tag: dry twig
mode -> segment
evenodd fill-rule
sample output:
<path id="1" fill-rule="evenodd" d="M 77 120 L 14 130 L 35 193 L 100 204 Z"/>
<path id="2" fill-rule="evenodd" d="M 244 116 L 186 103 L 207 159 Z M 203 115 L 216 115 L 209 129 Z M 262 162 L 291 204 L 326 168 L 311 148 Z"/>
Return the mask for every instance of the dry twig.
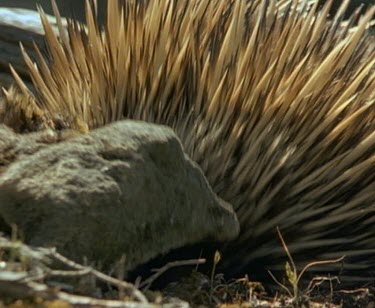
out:
<path id="1" fill-rule="evenodd" d="M 143 289 L 144 290 L 148 290 L 152 283 L 157 279 L 164 273 L 170 269 L 175 267 L 192 265 L 203 264 L 207 261 L 206 260 L 202 258 L 198 259 L 194 259 L 177 261 L 171 262 L 167 264 L 161 268 L 157 269 L 154 269 L 155 274 L 149 277 L 149 278 L 144 281 L 140 283 L 139 287 Z"/>

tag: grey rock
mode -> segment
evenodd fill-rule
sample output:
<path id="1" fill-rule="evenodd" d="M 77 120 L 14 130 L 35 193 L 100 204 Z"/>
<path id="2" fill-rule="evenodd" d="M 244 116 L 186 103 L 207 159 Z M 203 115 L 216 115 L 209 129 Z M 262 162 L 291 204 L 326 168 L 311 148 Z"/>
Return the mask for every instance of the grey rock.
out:
<path id="1" fill-rule="evenodd" d="M 231 206 L 220 199 L 213 193 L 199 167 L 186 156 L 178 139 L 170 128 L 136 121 L 121 121 L 93 131 L 89 134 L 66 139 L 56 136 L 54 132 L 47 132 L 19 135 L 0 125 L 0 215 L 7 224 L 16 224 L 22 231 L 27 243 L 39 246 L 55 246 L 61 253 L 80 262 L 84 256 L 93 261 L 99 261 L 104 265 L 110 265 L 125 253 L 127 270 L 171 249 L 205 240 L 225 241 L 235 238 L 239 231 L 239 224 Z"/>

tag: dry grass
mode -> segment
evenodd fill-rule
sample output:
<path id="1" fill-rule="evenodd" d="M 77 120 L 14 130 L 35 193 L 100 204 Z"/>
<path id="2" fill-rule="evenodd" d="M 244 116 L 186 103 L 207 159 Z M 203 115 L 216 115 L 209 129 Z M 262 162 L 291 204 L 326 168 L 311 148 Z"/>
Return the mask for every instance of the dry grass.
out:
<path id="1" fill-rule="evenodd" d="M 368 33 L 368 24 L 374 14 L 374 6 L 364 16 L 354 15 L 345 26 L 341 24 L 343 13 L 348 1 L 344 1 L 341 9 L 331 21 L 327 20 L 328 5 L 316 12 L 316 4 L 295 6 L 296 1 L 193 0 L 137 1 L 125 2 L 121 9 L 118 1 L 108 1 L 108 20 L 102 32 L 99 28 L 91 7 L 87 4 L 87 26 L 71 21 L 66 32 L 61 25 L 59 37 L 54 34 L 43 13 L 42 17 L 49 52 L 46 58 L 41 53 L 36 65 L 23 53 L 37 92 L 33 95 L 14 73 L 20 92 L 29 97 L 28 104 L 17 108 L 42 110 L 46 126 L 70 127 L 84 132 L 123 118 L 131 118 L 165 124 L 173 127 L 181 139 L 187 152 L 202 168 L 213 188 L 221 197 L 234 205 L 241 223 L 242 233 L 238 240 L 224 249 L 226 265 L 232 273 L 260 262 L 270 269 L 283 269 L 284 252 L 278 242 L 275 230 L 279 226 L 298 265 L 309 260 L 332 259 L 347 256 L 345 268 L 352 279 L 372 278 L 369 269 L 375 269 L 375 171 L 375 38 Z M 12 109 L 13 95 L 7 91 L 6 109 Z M 323 270 L 335 270 L 334 265 Z"/>

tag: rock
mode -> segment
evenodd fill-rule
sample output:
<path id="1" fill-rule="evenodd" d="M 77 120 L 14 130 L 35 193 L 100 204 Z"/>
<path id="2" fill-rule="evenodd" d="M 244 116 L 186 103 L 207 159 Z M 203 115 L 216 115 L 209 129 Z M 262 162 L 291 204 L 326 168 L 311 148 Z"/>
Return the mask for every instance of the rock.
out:
<path id="1" fill-rule="evenodd" d="M 178 139 L 170 128 L 136 121 L 121 121 L 93 131 L 89 134 L 58 141 L 54 132 L 47 132 L 19 135 L 4 127 L 0 127 L 0 215 L 7 224 L 16 224 L 23 233 L 26 243 L 39 246 L 54 246 L 63 254 L 80 262 L 84 256 L 93 261 L 99 261 L 104 265 L 110 265 L 122 255 L 126 254 L 126 269 L 131 268 L 171 249 L 205 240 L 225 241 L 235 238 L 239 231 L 239 224 L 231 206 L 220 199 L 213 193 L 199 167 L 186 156 Z"/>

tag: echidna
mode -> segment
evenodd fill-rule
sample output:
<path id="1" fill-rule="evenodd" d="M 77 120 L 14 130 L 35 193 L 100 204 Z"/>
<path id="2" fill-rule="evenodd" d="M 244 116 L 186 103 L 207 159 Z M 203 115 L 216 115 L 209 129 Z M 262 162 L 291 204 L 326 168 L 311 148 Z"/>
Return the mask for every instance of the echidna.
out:
<path id="1" fill-rule="evenodd" d="M 354 14 L 344 26 L 342 20 L 349 1 L 345 1 L 334 17 L 328 21 L 329 4 L 317 10 L 318 1 L 232 0 L 155 0 L 151 1 L 129 0 L 124 2 L 108 1 L 107 20 L 103 30 L 97 23 L 92 5 L 86 5 L 86 26 L 71 20 L 66 30 L 61 24 L 58 37 L 52 30 L 42 11 L 41 15 L 49 54 L 45 58 L 36 46 L 39 56 L 36 64 L 23 52 L 35 89 L 30 92 L 14 71 L 16 83 L 23 98 L 18 100 L 13 89 L 5 92 L 5 112 L 22 115 L 28 129 L 68 127 L 84 132 L 123 118 L 131 118 L 169 125 L 176 131 L 189 155 L 200 165 L 216 193 L 235 207 L 243 231 L 237 240 L 223 248 L 222 269 L 234 274 L 245 270 L 252 274 L 262 263 L 262 269 L 283 270 L 286 255 L 275 232 L 279 228 L 298 267 L 312 260 L 327 260 L 346 256 L 344 268 L 349 280 L 371 279 L 375 269 L 375 40 L 368 30 L 368 24 L 375 12 L 374 6 L 363 15 Z M 331 264 L 312 269 L 327 272 L 336 271 L 342 264 Z"/>

